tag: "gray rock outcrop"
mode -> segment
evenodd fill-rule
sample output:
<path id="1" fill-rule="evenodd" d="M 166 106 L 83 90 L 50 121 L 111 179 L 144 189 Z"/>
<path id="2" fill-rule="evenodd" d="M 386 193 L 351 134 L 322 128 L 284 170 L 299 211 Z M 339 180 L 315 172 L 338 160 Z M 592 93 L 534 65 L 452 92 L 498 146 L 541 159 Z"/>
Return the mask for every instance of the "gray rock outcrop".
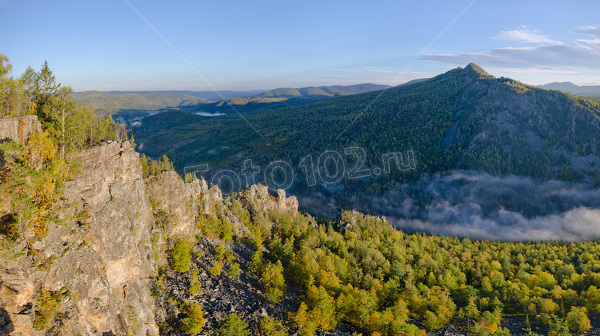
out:
<path id="1" fill-rule="evenodd" d="M 0 118 L 0 141 L 10 140 L 24 143 L 34 131 L 41 131 L 41 124 L 36 115 L 29 115 L 25 116 L 20 116 Z"/>
<path id="2" fill-rule="evenodd" d="M 11 320 L 14 335 L 42 335 L 49 331 L 53 334 L 74 334 L 99 335 L 110 333 L 117 335 L 158 335 L 158 330 L 152 309 L 152 299 L 148 285 L 149 277 L 155 273 L 155 267 L 152 261 L 152 243 L 150 234 L 154 220 L 139 162 L 139 155 L 130 147 L 129 143 L 113 141 L 82 151 L 76 160 L 80 161 L 82 171 L 67 183 L 62 206 L 57 210 L 59 221 L 49 224 L 48 234 L 42 239 L 31 244 L 31 252 L 16 259 L 0 271 L 2 300 L 1 304 Z M 45 308 L 39 297 L 42 292 L 49 293 L 58 303 L 51 313 L 54 318 L 45 331 L 38 331 L 33 328 L 45 329 L 38 316 Z"/>

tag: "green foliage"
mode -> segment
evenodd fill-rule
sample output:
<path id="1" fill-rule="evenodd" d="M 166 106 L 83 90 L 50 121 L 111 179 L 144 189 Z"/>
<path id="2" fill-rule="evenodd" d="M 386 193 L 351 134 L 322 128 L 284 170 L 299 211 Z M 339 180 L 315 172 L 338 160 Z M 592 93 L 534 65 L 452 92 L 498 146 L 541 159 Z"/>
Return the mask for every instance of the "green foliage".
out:
<path id="1" fill-rule="evenodd" d="M 190 274 L 190 282 L 189 293 L 192 294 L 196 295 L 200 293 L 201 285 L 199 278 L 199 272 L 195 265 L 192 265 L 192 270 Z"/>
<path id="2" fill-rule="evenodd" d="M 228 272 L 228 276 L 232 279 L 236 281 L 240 279 L 240 267 L 238 263 L 237 262 L 233 262 L 235 263 L 230 264 Z"/>
<path id="3" fill-rule="evenodd" d="M 157 161 L 148 159 L 145 155 L 142 155 L 141 162 L 143 175 L 145 179 L 150 176 L 156 176 L 162 173 L 162 172 L 169 171 L 173 170 L 173 165 L 165 154 L 163 157 Z"/>
<path id="4" fill-rule="evenodd" d="M 142 154 L 140 158 L 140 162 L 142 167 L 142 174 L 143 178 L 148 178 L 149 176 L 150 164 L 149 160 L 146 156 L 145 154 Z"/>
<path id="5" fill-rule="evenodd" d="M 3 157 L 4 166 L 0 173 L 0 181 L 3 187 L 0 191 L 0 198 L 8 201 L 11 216 L 5 217 L 2 224 L 3 230 L 13 238 L 18 238 L 27 230 L 32 229 L 38 239 L 46 235 L 46 222 L 56 215 L 50 209 L 59 201 L 65 182 L 69 177 L 69 170 L 66 162 L 56 155 L 57 149 L 47 132 L 32 134 L 27 146 L 13 142 L 7 142 L 0 144 L 0 153 Z"/>
<path id="6" fill-rule="evenodd" d="M 580 180 L 584 178 L 584 176 L 582 172 L 578 170 L 576 171 L 571 168 L 569 164 L 565 163 L 557 173 L 557 178 L 566 181 L 573 181 Z"/>
<path id="7" fill-rule="evenodd" d="M 187 183 L 189 183 L 193 181 L 197 178 L 194 173 L 187 173 L 184 178 L 184 181 Z"/>
<path id="8" fill-rule="evenodd" d="M 262 273 L 263 266 L 262 259 L 262 251 L 258 250 L 253 253 L 248 270 L 250 272 L 259 275 Z"/>
<path id="9" fill-rule="evenodd" d="M 268 336 L 284 336 L 288 335 L 287 331 L 280 321 L 275 320 L 275 319 L 265 315 L 261 321 L 260 327 L 261 335 Z"/>
<path id="10" fill-rule="evenodd" d="M 572 334 L 570 334 L 568 326 L 564 319 L 553 316 L 549 323 L 549 331 L 548 336 L 569 336 Z"/>
<path id="11" fill-rule="evenodd" d="M 48 328 L 50 320 L 54 317 L 57 306 L 61 303 L 62 299 L 62 292 L 57 292 L 53 293 L 43 288 L 37 300 L 36 304 L 34 325 L 34 329 L 39 330 L 44 330 Z"/>
<path id="12" fill-rule="evenodd" d="M 317 324 L 313 319 L 312 321 L 311 315 L 308 310 L 308 306 L 303 302 L 301 302 L 300 306 L 297 312 L 289 314 L 290 318 L 299 329 L 300 327 L 300 332 L 302 336 L 313 336 L 317 328 Z"/>
<path id="13" fill-rule="evenodd" d="M 185 310 L 186 316 L 181 322 L 180 330 L 188 333 L 193 335 L 200 334 L 204 325 L 207 320 L 203 317 L 204 313 L 201 307 L 198 303 L 194 302 L 190 302 L 185 305 Z"/>
<path id="14" fill-rule="evenodd" d="M 191 95 L 176 93 L 163 93 L 141 94 L 130 93 L 114 94 L 96 91 L 86 91 L 74 94 L 74 99 L 80 104 L 94 106 L 97 114 L 104 116 L 111 115 L 109 114 L 134 112 L 130 110 L 157 110 L 172 107 L 176 107 L 182 104 L 204 104 L 209 102 Z"/>
<path id="15" fill-rule="evenodd" d="M 220 243 L 215 249 L 215 256 L 219 261 L 223 261 L 227 252 L 227 249 L 224 244 Z"/>
<path id="16" fill-rule="evenodd" d="M 192 243 L 187 239 L 180 238 L 176 240 L 170 252 L 170 256 L 169 260 L 171 268 L 175 271 L 182 272 L 188 271 L 190 267 L 191 251 Z"/>
<path id="17" fill-rule="evenodd" d="M 383 219 L 354 212 L 343 212 L 339 221 L 353 224 L 337 228 L 329 223 L 312 226 L 310 217 L 300 215 L 290 218 L 272 210 L 269 214 L 255 213 L 244 225 L 253 232 L 259 232 L 262 223 L 271 223 L 272 228 L 260 233 L 262 244 L 252 257 L 248 271 L 260 273 L 266 285 L 267 274 L 272 279 L 280 278 L 275 273 L 283 274 L 283 285 L 294 283 L 308 290 L 298 310 L 289 316 L 302 335 L 313 335 L 317 332 L 331 330 L 342 320 L 363 332 L 382 335 L 421 334 L 425 332 L 407 322 L 417 318 L 428 330 L 439 330 L 455 318 L 465 319 L 470 333 L 476 335 L 507 335 L 507 330 L 500 325 L 504 313 L 518 315 L 526 313 L 536 316 L 539 322 L 549 325 L 564 306 L 564 311 L 573 311 L 571 321 L 581 320 L 580 311 L 571 307 L 595 309 L 600 305 L 600 291 L 593 284 L 600 284 L 600 250 L 595 242 L 565 243 L 530 243 L 474 240 L 421 234 L 407 234 L 397 230 Z M 237 215 L 245 216 L 242 206 L 232 199 L 230 206 Z M 263 264 L 263 249 L 270 263 Z M 462 307 L 457 315 L 457 306 Z"/>
<path id="18" fill-rule="evenodd" d="M 218 237 L 227 242 L 232 240 L 234 233 L 234 226 L 232 222 L 223 215 L 213 215 L 201 214 L 197 219 L 196 223 L 196 227 L 200 229 L 205 237 L 211 238 Z"/>
<path id="19" fill-rule="evenodd" d="M 580 308 L 576 307 L 572 307 L 566 317 L 566 322 L 570 331 L 576 335 L 583 335 L 591 329 L 590 321 L 588 317 L 586 308 L 582 307 Z"/>
<path id="20" fill-rule="evenodd" d="M 262 276 L 262 280 L 264 281 L 265 291 L 265 296 L 268 301 L 273 304 L 279 303 L 282 299 L 285 291 L 285 280 L 283 274 L 283 267 L 280 261 L 277 261 L 275 264 L 271 263 L 268 264 L 263 271 Z"/>
<path id="21" fill-rule="evenodd" d="M 251 335 L 247 328 L 248 324 L 243 320 L 235 313 L 230 313 L 227 320 L 218 330 L 218 334 L 222 336 L 244 336 Z"/>
<path id="22" fill-rule="evenodd" d="M 525 332 L 530 332 L 531 330 L 531 325 L 529 319 L 529 315 L 526 315 L 524 325 L 522 329 Z"/>
<path id="23" fill-rule="evenodd" d="M 8 58 L 4 55 L 0 53 L 0 117 L 9 116 L 20 115 L 22 110 L 26 108 L 23 104 L 25 100 L 24 91 L 22 81 L 11 77 L 9 77 L 12 67 Z"/>
<path id="24" fill-rule="evenodd" d="M 221 275 L 223 266 L 224 266 L 222 261 L 218 260 L 216 261 L 215 261 L 209 270 L 211 274 L 213 277 L 217 277 Z"/>

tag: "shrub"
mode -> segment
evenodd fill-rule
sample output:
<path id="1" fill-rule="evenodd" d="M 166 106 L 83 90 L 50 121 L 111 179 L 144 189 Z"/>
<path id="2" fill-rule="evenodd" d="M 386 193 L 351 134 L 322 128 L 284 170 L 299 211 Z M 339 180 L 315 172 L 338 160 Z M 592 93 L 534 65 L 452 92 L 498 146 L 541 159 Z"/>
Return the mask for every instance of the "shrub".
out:
<path id="1" fill-rule="evenodd" d="M 177 239 L 171 251 L 170 264 L 173 270 L 180 272 L 184 272 L 189 270 L 190 266 L 191 252 L 191 243 L 186 239 Z"/>
<path id="2" fill-rule="evenodd" d="M 586 308 L 571 307 L 570 311 L 567 315 L 566 320 L 569 330 L 573 333 L 577 335 L 582 335 L 591 329 L 590 321 L 588 317 Z"/>
<path id="3" fill-rule="evenodd" d="M 37 304 L 35 317 L 34 324 L 34 329 L 39 330 L 43 330 L 48 328 L 48 323 L 50 319 L 54 317 L 55 310 L 62 300 L 62 292 L 53 293 L 49 291 L 44 289 L 41 293 L 37 300 Z"/>
<path id="4" fill-rule="evenodd" d="M 210 269 L 209 272 L 210 270 L 211 275 L 215 276 L 213 277 L 219 277 L 217 276 L 221 275 L 223 264 L 221 261 L 216 261 Z"/>
<path id="5" fill-rule="evenodd" d="M 236 281 L 240 279 L 240 268 L 238 263 L 236 262 L 234 262 L 234 263 L 230 265 L 228 273 L 229 277 Z"/>
<path id="6" fill-rule="evenodd" d="M 262 335 L 269 336 L 283 336 L 288 335 L 284 327 L 281 322 L 274 319 L 268 316 L 264 316 L 261 322 L 260 329 Z"/>
<path id="7" fill-rule="evenodd" d="M 201 284 L 198 277 L 199 273 L 198 269 L 194 266 L 193 266 L 190 277 L 190 285 L 189 290 L 190 294 L 200 294 Z"/>
<path id="8" fill-rule="evenodd" d="M 200 334 L 203 327 L 206 321 L 207 320 L 203 317 L 204 313 L 199 304 L 195 302 L 190 303 L 186 304 L 186 311 L 187 317 L 183 319 L 180 329 L 185 332 L 192 334 Z"/>
<path id="9" fill-rule="evenodd" d="M 248 324 L 243 320 L 235 313 L 230 313 L 228 319 L 218 330 L 218 334 L 224 336 L 244 336 L 251 335 L 247 328 Z"/>
<path id="10" fill-rule="evenodd" d="M 284 293 L 285 289 L 285 282 L 283 274 L 283 268 L 280 261 L 275 264 L 269 263 L 265 269 L 262 277 L 265 283 L 265 297 L 269 302 L 274 304 L 280 302 Z"/>

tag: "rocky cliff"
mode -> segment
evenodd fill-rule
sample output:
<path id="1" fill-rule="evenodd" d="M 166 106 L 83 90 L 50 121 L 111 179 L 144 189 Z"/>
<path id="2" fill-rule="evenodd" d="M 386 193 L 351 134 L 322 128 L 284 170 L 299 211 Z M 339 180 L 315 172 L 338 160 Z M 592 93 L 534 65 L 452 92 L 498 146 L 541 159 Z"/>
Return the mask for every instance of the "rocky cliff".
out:
<path id="1" fill-rule="evenodd" d="M 2 280 L 2 304 L 12 320 L 12 327 L 15 335 L 54 334 L 72 334 L 115 335 L 134 334 L 139 335 L 158 334 L 158 328 L 155 322 L 147 282 L 155 268 L 151 260 L 151 249 L 150 231 L 154 222 L 151 206 L 146 193 L 146 186 L 142 178 L 138 155 L 126 142 L 110 142 L 81 152 L 77 158 L 83 169 L 67 184 L 62 204 L 57 210 L 59 221 L 49 224 L 48 233 L 43 239 L 31 243 L 32 239 L 23 240 L 15 251 L 27 248 L 27 254 L 14 258 L 0 273 Z"/>
<path id="2" fill-rule="evenodd" d="M 1 236 L 0 275 L 0 334 L 24 335 L 157 335 L 159 331 L 154 311 L 156 304 L 150 291 L 152 278 L 167 261 L 166 252 L 177 238 L 193 238 L 198 230 L 195 224 L 198 216 L 214 214 L 224 201 L 218 187 L 209 188 L 204 180 L 195 180 L 187 184 L 172 170 L 144 180 L 138 155 L 128 142 L 110 141 L 81 152 L 74 159 L 80 169 L 67 184 L 60 205 L 55 209 L 57 221 L 48 224 L 48 234 L 42 239 L 27 237 L 13 242 Z M 269 196 L 266 187 L 255 186 L 247 191 L 245 200 L 253 207 L 273 207 L 295 212 L 297 208 L 297 201 L 280 192 L 278 200 Z"/>
<path id="3" fill-rule="evenodd" d="M 41 131 L 41 124 L 38 120 L 37 116 L 33 115 L 29 115 L 25 116 L 21 116 L 0 118 L 0 141 L 10 140 L 14 141 L 18 141 L 22 143 L 35 131 Z"/>

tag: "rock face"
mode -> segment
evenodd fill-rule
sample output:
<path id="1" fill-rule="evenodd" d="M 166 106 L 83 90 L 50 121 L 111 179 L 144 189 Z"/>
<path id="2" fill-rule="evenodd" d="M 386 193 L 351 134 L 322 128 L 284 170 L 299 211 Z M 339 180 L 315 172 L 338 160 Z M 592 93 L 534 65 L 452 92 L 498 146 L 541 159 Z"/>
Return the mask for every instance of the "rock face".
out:
<path id="1" fill-rule="evenodd" d="M 139 155 L 130 148 L 129 143 L 112 141 L 81 152 L 77 159 L 81 162 L 82 170 L 66 187 L 63 206 L 58 210 L 60 221 L 49 225 L 48 235 L 41 240 L 31 244 L 31 256 L 21 256 L 0 272 L 1 280 L 2 304 L 11 322 L 14 335 L 57 334 L 116 335 L 158 335 L 158 330 L 152 309 L 152 300 L 147 283 L 155 268 L 152 258 L 152 246 L 150 234 L 154 220 L 139 162 Z M 59 303 L 49 314 L 51 318 L 45 326 L 39 321 L 45 306 L 39 297 L 42 292 L 48 293 Z M 33 328 L 41 329 L 50 328 L 45 331 L 37 331 Z"/>
<path id="2" fill-rule="evenodd" d="M 201 214 L 223 214 L 225 201 L 218 187 L 209 188 L 204 180 L 195 180 L 186 184 L 173 170 L 144 179 L 138 153 L 131 148 L 129 142 L 109 141 L 98 146 L 84 150 L 73 159 L 77 168 L 72 180 L 67 182 L 59 205 L 53 210 L 55 221 L 48 223 L 48 234 L 42 239 L 26 236 L 11 244 L 0 235 L 0 334 L 25 335 L 158 335 L 159 331 L 156 321 L 165 320 L 154 313 L 155 300 L 150 291 L 159 267 L 166 264 L 168 247 L 178 238 L 192 238 L 197 234 L 196 219 Z M 297 213 L 298 203 L 295 197 L 286 198 L 285 192 L 280 191 L 276 197 L 269 196 L 267 187 L 253 186 L 242 197 L 252 211 L 278 210 Z M 28 135 L 36 128 L 33 117 L 30 124 L 14 134 L 2 129 L 8 137 Z M 248 259 L 251 253 L 246 251 Z"/>
<path id="3" fill-rule="evenodd" d="M 285 190 L 277 190 L 277 199 L 275 200 L 271 197 L 267 186 L 257 185 L 251 185 L 244 193 L 242 197 L 245 204 L 252 212 L 263 211 L 267 211 L 270 209 L 276 209 L 287 212 L 297 212 L 298 208 L 298 199 L 294 196 L 287 198 Z"/>
<path id="4" fill-rule="evenodd" d="M 199 201 L 200 196 L 207 193 L 208 189 L 204 181 L 195 180 L 190 183 L 186 183 L 179 177 L 175 171 L 169 171 L 163 173 L 156 177 L 151 177 L 148 182 L 148 194 L 155 208 L 163 210 L 169 215 L 169 224 L 166 228 L 168 237 L 193 237 L 195 232 L 195 220 L 198 213 Z"/>
<path id="5" fill-rule="evenodd" d="M 26 115 L 28 116 L 6 117 L 0 119 L 0 141 L 4 141 L 8 140 L 17 141 L 23 143 L 33 132 L 37 131 L 41 131 L 41 124 L 38 120 L 37 116 L 33 115 Z"/>

